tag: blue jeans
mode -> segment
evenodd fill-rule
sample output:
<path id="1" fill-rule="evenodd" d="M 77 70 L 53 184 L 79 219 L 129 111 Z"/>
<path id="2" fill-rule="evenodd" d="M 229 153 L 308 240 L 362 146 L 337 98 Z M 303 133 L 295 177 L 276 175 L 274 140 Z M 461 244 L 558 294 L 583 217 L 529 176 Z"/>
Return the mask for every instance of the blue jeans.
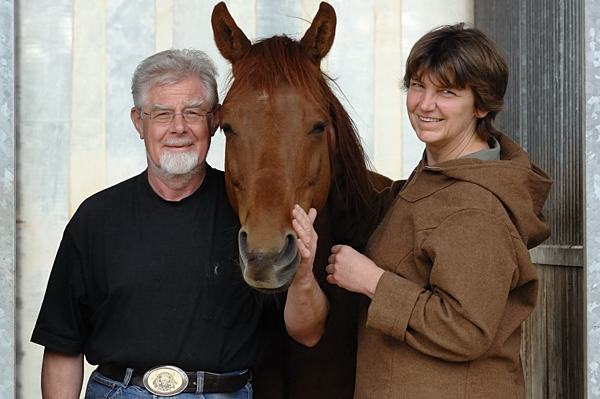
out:
<path id="1" fill-rule="evenodd" d="M 94 371 L 90 377 L 87 385 L 85 399 L 156 399 L 162 397 L 154 395 L 146 390 L 137 386 L 127 385 L 123 382 L 116 381 L 108 378 Z M 182 393 L 168 398 L 183 399 L 253 399 L 253 390 L 250 382 L 248 382 L 245 387 L 236 392 L 230 393 L 204 393 L 200 394 L 190 393 Z"/>

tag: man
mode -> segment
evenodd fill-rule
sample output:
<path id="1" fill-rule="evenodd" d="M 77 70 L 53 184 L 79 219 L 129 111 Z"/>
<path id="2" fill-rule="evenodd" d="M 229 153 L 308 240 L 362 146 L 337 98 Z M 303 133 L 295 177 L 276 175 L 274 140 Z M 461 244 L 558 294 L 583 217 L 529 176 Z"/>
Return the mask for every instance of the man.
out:
<path id="1" fill-rule="evenodd" d="M 99 364 L 88 382 L 86 398 L 106 398 L 117 392 L 124 398 L 151 398 L 155 395 L 187 398 L 202 394 L 206 398 L 252 398 L 249 369 L 258 366 L 267 343 L 266 332 L 270 309 L 260 296 L 243 282 L 236 259 L 239 222 L 227 199 L 222 172 L 213 169 L 205 162 L 211 139 L 219 125 L 219 107 L 214 64 L 203 52 L 192 50 L 168 50 L 149 57 L 137 67 L 132 80 L 133 107 L 130 116 L 146 147 L 148 167 L 143 173 L 92 196 L 83 203 L 66 227 L 55 261 L 32 341 L 45 346 L 42 374 L 42 392 L 45 399 L 79 398 L 83 377 L 83 355 L 92 364 Z M 329 304 L 311 273 L 317 238 L 312 226 L 316 213 L 312 209 L 309 216 L 297 206 L 292 212 L 302 258 L 300 269 L 289 291 L 284 313 L 286 327 L 291 336 L 306 345 L 314 345 L 322 334 Z"/>

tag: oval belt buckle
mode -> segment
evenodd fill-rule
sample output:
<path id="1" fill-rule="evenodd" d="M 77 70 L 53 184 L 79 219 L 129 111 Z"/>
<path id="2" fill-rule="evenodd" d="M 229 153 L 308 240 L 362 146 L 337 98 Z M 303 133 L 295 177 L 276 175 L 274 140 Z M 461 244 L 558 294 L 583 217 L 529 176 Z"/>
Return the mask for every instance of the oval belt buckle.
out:
<path id="1" fill-rule="evenodd" d="M 178 367 L 166 365 L 168 366 L 160 366 L 150 369 L 144 374 L 143 383 L 146 389 L 155 395 L 168 397 L 176 395 L 185 390 L 189 382 L 189 379 L 186 373 Z"/>

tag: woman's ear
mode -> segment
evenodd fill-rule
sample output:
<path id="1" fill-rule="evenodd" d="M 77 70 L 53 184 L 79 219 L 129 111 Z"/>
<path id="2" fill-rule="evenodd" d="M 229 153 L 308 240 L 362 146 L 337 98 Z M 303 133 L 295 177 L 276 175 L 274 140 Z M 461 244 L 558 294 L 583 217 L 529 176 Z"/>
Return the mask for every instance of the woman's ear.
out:
<path id="1" fill-rule="evenodd" d="M 475 111 L 475 116 L 480 119 L 485 117 L 488 113 L 490 111 L 481 111 L 477 109 Z"/>

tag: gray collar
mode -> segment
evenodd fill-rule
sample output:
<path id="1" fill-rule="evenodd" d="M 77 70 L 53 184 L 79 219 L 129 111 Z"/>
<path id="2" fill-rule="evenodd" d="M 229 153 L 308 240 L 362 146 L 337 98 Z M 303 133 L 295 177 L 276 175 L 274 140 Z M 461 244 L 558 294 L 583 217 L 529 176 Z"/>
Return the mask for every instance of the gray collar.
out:
<path id="1" fill-rule="evenodd" d="M 495 161 L 500 160 L 500 145 L 496 138 L 492 137 L 490 141 L 489 140 L 490 149 L 486 149 L 475 152 L 458 158 L 458 159 L 471 158 L 475 158 L 484 161 Z"/>

